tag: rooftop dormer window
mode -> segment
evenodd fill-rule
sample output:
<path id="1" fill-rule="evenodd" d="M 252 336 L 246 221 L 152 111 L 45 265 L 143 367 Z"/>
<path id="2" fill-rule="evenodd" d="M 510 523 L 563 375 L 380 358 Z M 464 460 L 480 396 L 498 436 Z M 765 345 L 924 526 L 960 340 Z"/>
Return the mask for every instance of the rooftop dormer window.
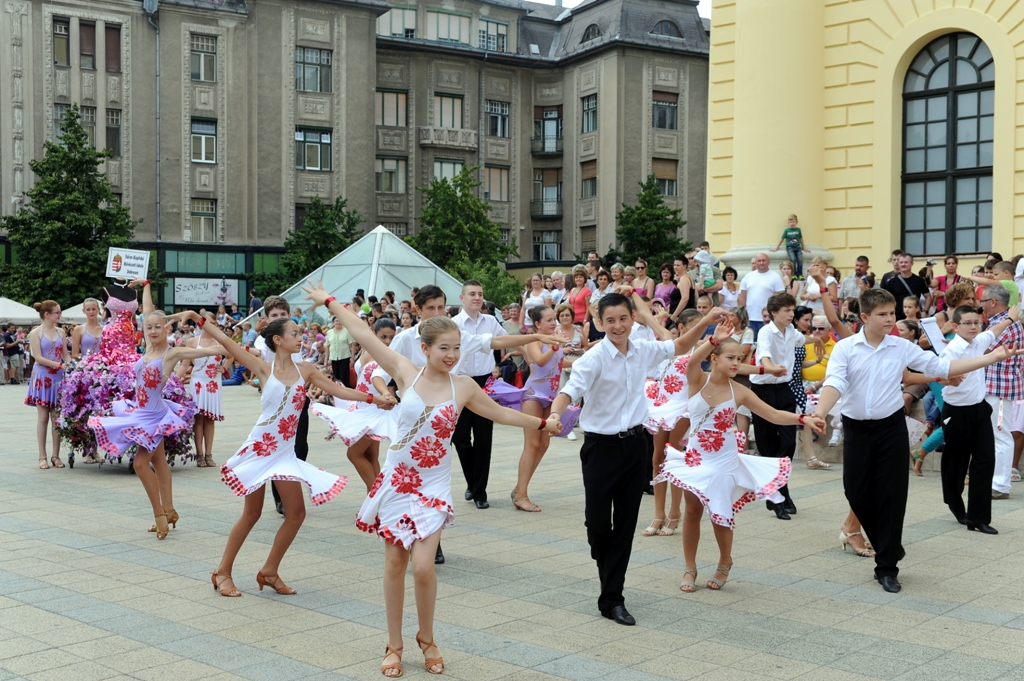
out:
<path id="1" fill-rule="evenodd" d="M 664 20 L 657 23 L 650 33 L 660 36 L 676 38 L 682 38 L 680 30 L 676 24 L 668 20 Z"/>
<path id="2" fill-rule="evenodd" d="M 599 27 L 595 24 L 591 24 L 585 29 L 581 43 L 585 43 L 593 40 L 601 36 L 601 31 Z"/>

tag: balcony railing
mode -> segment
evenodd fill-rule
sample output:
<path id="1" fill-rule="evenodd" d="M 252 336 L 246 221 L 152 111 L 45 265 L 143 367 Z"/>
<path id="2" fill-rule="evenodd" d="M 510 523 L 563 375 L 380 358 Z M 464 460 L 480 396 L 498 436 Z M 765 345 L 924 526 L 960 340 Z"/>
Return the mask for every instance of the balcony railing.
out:
<path id="1" fill-rule="evenodd" d="M 562 201 L 538 200 L 531 200 L 531 217 L 537 219 L 553 219 L 562 217 Z"/>
<path id="2" fill-rule="evenodd" d="M 561 154 L 563 150 L 563 140 L 561 136 L 541 136 L 532 138 L 531 150 L 533 155 L 557 154 Z"/>

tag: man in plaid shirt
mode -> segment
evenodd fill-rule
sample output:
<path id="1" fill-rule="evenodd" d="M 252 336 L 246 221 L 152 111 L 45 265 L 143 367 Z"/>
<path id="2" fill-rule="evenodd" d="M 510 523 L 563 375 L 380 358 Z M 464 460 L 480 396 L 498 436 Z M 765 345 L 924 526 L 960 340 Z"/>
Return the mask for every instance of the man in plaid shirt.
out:
<path id="1" fill-rule="evenodd" d="M 992 408 L 992 420 L 995 443 L 995 466 L 992 495 L 994 499 L 1007 499 L 1011 490 L 1010 482 L 1014 447 L 1011 429 L 1015 401 L 1024 400 L 1024 356 L 1015 356 L 989 366 L 985 370 L 987 401 Z M 1000 322 L 1008 316 L 1010 292 L 1001 285 L 995 284 L 984 287 L 980 304 L 990 326 Z M 1018 322 L 1010 325 L 998 338 L 991 348 L 994 349 L 1003 345 L 1024 347 L 1024 327 Z"/>

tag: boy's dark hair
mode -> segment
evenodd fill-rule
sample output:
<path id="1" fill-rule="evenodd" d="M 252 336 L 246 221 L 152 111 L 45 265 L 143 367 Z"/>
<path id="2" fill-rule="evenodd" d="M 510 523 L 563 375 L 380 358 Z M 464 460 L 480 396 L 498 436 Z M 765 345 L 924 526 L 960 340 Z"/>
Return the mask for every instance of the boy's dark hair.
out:
<path id="1" fill-rule="evenodd" d="M 992 259 L 996 261 L 1002 261 L 1003 259 L 1002 255 L 998 252 L 993 251 L 988 254 L 991 258 Z"/>
<path id="2" fill-rule="evenodd" d="M 466 288 L 470 286 L 475 286 L 483 288 L 481 282 L 475 279 L 470 279 L 463 282 L 462 289 L 464 292 Z"/>
<path id="3" fill-rule="evenodd" d="M 370 295 L 367 299 L 367 302 L 372 305 L 375 303 L 377 303 L 379 299 L 375 296 Z"/>
<path id="4" fill-rule="evenodd" d="M 952 316 L 952 320 L 954 324 L 959 324 L 964 314 L 979 314 L 977 309 L 966 305 L 961 305 L 955 309 Z"/>
<path id="5" fill-rule="evenodd" d="M 632 303 L 630 299 L 618 293 L 608 293 L 601 298 L 598 304 L 598 317 L 603 320 L 603 315 L 606 310 L 612 307 L 621 306 L 625 306 L 632 314 L 633 308 Z"/>
<path id="6" fill-rule="evenodd" d="M 891 305 L 895 306 L 896 301 L 893 295 L 888 291 L 884 289 L 870 289 L 861 293 L 859 299 L 860 314 L 870 315 L 876 308 L 885 305 Z"/>
<path id="7" fill-rule="evenodd" d="M 440 298 L 446 301 L 446 296 L 442 289 L 435 285 L 428 285 L 419 289 L 416 294 L 414 300 L 415 305 L 421 308 L 430 300 Z"/>
<path id="8" fill-rule="evenodd" d="M 710 246 L 709 242 L 705 240 L 706 241 L 703 241 L 698 244 L 698 248 L 702 248 L 702 247 L 706 246 L 710 248 Z"/>
<path id="9" fill-rule="evenodd" d="M 858 262 L 865 263 L 869 263 L 869 259 L 867 256 L 861 255 L 856 258 L 857 263 Z"/>
<path id="10" fill-rule="evenodd" d="M 771 315 L 786 307 L 793 307 L 795 310 L 796 304 L 795 298 L 791 294 L 784 292 L 780 292 L 772 295 L 767 302 L 766 309 Z"/>

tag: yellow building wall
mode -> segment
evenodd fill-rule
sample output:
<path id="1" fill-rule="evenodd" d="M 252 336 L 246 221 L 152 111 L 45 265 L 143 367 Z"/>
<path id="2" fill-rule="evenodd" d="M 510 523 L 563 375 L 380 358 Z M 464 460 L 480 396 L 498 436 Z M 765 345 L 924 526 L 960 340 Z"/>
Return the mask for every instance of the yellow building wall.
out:
<path id="1" fill-rule="evenodd" d="M 996 100 L 993 181 L 993 248 L 1007 257 L 1024 250 L 1024 0 L 738 0 L 715 0 L 713 5 L 710 60 L 707 233 L 716 253 L 777 242 L 788 212 L 799 213 L 806 241 L 830 250 L 838 267 L 849 269 L 859 254 L 869 255 L 875 272 L 883 272 L 889 252 L 900 245 L 902 89 L 907 67 L 922 47 L 943 34 L 965 30 L 978 36 L 990 47 L 996 64 Z M 797 36 L 803 30 L 806 37 L 797 48 L 806 64 L 757 52 L 772 44 L 767 36 Z M 765 127 L 780 107 L 780 99 L 763 93 L 784 91 L 803 126 L 820 125 L 820 129 L 790 125 Z M 813 166 L 792 170 L 778 160 L 779 149 L 804 149 L 798 160 Z M 820 144 L 820 157 L 807 152 L 808 139 Z M 771 177 L 773 161 L 779 172 Z"/>

